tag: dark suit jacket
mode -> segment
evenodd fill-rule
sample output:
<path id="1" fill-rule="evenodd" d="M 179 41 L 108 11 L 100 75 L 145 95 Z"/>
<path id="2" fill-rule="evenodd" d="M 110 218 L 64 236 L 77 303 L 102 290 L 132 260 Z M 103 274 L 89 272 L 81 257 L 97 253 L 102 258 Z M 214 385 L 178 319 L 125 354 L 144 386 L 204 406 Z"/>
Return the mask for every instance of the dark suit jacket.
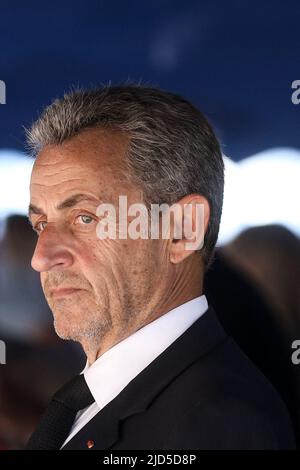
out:
<path id="1" fill-rule="evenodd" d="M 294 448 L 294 438 L 289 416 L 278 394 L 265 378 L 252 364 L 222 328 L 213 311 L 210 307 L 207 312 L 132 381 L 128 385 L 120 394 L 105 407 L 65 445 L 64 449 L 88 449 L 87 441 L 93 441 L 93 449 L 167 449 L 171 450 L 186 449 L 281 449 Z"/>

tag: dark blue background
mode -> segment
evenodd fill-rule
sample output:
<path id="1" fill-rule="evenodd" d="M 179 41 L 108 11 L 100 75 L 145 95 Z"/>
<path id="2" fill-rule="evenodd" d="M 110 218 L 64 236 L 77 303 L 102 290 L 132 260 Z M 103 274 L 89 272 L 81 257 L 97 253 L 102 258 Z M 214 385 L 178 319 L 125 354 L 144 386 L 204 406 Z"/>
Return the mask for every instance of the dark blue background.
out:
<path id="1" fill-rule="evenodd" d="M 236 160 L 270 147 L 279 146 L 291 146 L 300 148 L 300 134 L 299 129 L 300 107 L 291 103 L 291 82 L 300 78 L 300 2 L 295 0 L 282 1 L 179 1 L 175 0 L 147 1 L 102 1 L 90 0 L 51 2 L 30 0 L 25 2 L 0 0 L 0 79 L 7 83 L 7 105 L 0 105 L 0 148 L 12 148 L 23 149 L 24 141 L 22 125 L 29 125 L 44 105 L 74 85 L 88 86 L 108 82 L 117 83 L 126 79 L 139 80 L 179 93 L 191 100 L 203 110 L 216 127 L 226 153 Z"/>

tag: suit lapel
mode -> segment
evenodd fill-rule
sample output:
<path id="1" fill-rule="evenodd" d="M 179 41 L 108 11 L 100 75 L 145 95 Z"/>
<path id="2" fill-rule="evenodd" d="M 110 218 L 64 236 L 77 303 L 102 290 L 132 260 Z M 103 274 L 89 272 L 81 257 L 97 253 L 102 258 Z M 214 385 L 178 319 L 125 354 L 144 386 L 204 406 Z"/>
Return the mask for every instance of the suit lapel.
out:
<path id="1" fill-rule="evenodd" d="M 212 308 L 209 308 L 207 312 L 198 320 L 133 380 L 128 384 L 124 390 L 102 410 L 67 443 L 63 449 L 109 449 L 119 440 L 119 423 L 128 417 L 146 410 L 163 389 L 194 362 L 203 355 L 208 353 L 227 337 Z"/>

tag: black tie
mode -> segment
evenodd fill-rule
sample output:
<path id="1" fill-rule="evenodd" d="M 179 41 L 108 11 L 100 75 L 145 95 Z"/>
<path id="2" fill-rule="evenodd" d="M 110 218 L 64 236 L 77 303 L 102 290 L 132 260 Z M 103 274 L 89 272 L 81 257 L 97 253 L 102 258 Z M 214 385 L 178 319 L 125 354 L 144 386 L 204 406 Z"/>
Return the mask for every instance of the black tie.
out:
<path id="1" fill-rule="evenodd" d="M 60 449 L 67 437 L 74 422 L 77 412 L 87 407 L 95 401 L 85 381 L 83 374 L 75 377 L 55 393 L 44 414 L 37 428 L 30 438 L 26 447 L 27 450 L 51 450 Z"/>

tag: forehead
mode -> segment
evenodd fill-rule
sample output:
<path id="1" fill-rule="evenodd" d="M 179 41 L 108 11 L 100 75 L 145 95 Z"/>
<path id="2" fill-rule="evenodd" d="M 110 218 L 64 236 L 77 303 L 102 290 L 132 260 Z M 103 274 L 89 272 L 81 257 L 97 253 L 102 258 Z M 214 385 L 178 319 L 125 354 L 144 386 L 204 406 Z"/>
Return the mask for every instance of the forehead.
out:
<path id="1" fill-rule="evenodd" d="M 100 129 L 90 129 L 82 132 L 70 139 L 66 141 L 61 145 L 47 145 L 41 150 L 36 159 L 33 169 L 34 175 L 40 171 L 46 172 L 56 165 L 58 166 L 69 165 L 74 165 L 74 172 L 79 167 L 93 170 L 96 168 L 110 167 L 115 169 L 124 167 L 125 163 L 125 155 L 129 140 L 128 136 L 122 133 L 115 131 L 111 131 Z"/>
<path id="2" fill-rule="evenodd" d="M 49 190 L 58 186 L 63 186 L 67 187 L 71 186 L 84 185 L 92 186 L 101 182 L 102 185 L 112 184 L 123 179 L 126 168 L 126 152 L 129 140 L 128 136 L 116 131 L 110 131 L 99 129 L 93 129 L 84 131 L 60 145 L 49 145 L 44 147 L 38 155 L 34 164 L 30 182 L 31 192 L 35 192 L 47 186 Z"/>

